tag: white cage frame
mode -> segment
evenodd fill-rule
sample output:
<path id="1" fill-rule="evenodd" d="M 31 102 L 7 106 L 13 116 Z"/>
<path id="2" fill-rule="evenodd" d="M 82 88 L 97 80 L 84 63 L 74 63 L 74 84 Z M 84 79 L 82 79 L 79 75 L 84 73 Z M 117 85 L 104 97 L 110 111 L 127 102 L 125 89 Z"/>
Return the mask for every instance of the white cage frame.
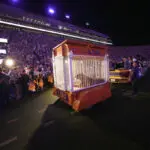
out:
<path id="1" fill-rule="evenodd" d="M 104 56 L 92 56 L 74 55 L 71 51 L 67 57 L 61 56 L 54 56 L 54 53 L 53 56 L 53 64 L 54 82 L 54 86 L 59 89 L 65 91 L 73 92 L 82 90 L 105 84 L 108 82 L 109 82 L 109 58 L 107 54 Z M 101 73 L 104 73 L 104 82 L 99 83 L 91 85 L 85 87 L 75 88 L 74 85 L 74 81 L 73 74 L 74 76 L 73 63 L 75 57 L 79 57 L 83 58 L 83 61 L 87 59 L 85 59 L 86 57 L 90 58 L 90 57 L 94 60 L 90 62 L 94 63 L 97 61 L 93 61 L 97 59 L 102 59 L 101 63 L 103 63 L 103 69 L 101 66 Z M 62 60 L 59 62 L 56 62 L 60 60 L 58 59 Z M 60 63 L 60 66 L 58 66 L 59 64 Z M 96 59 L 93 59 L 94 58 Z M 82 59 L 81 60 L 82 62 Z"/>

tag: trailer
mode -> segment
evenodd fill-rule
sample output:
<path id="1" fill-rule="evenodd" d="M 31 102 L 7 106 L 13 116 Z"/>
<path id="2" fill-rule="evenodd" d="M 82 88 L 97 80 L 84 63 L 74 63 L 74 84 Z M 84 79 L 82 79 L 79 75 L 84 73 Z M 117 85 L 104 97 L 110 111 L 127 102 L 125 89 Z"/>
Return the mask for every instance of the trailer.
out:
<path id="1" fill-rule="evenodd" d="M 63 101 L 69 105 L 76 111 L 80 111 L 84 109 L 88 108 L 95 104 L 103 101 L 111 97 L 111 92 L 109 78 L 109 58 L 107 52 L 108 47 L 105 45 L 97 45 L 92 43 L 72 40 L 65 40 L 54 48 L 53 49 L 53 69 L 54 83 L 53 94 L 57 96 Z"/>

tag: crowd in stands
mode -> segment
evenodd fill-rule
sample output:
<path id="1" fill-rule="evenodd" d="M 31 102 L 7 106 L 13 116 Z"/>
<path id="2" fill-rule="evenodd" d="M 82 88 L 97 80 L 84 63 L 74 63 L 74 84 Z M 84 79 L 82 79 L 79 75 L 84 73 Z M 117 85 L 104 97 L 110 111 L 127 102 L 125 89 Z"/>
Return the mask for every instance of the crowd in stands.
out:
<path id="1" fill-rule="evenodd" d="M 0 70 L 0 103 L 0 107 L 1 107 L 7 104 L 10 100 L 11 99 L 21 99 L 29 93 L 33 93 L 42 90 L 44 86 L 47 86 L 49 82 L 50 84 L 52 72 L 52 48 L 56 46 L 58 44 L 63 41 L 63 38 L 50 35 L 42 33 L 39 33 L 28 31 L 17 29 L 0 28 L 0 37 L 3 38 L 7 38 L 8 40 L 8 44 L 5 44 L 5 48 L 7 48 L 7 56 L 11 58 L 15 61 L 15 66 L 9 70 L 5 68 L 6 69 Z"/>
<path id="2" fill-rule="evenodd" d="M 34 32 L 21 30 L 19 29 L 15 30 L 9 29 L 1 29 L 0 27 L 0 37 L 3 38 L 7 38 L 8 40 L 7 50 L 8 52 L 8 56 L 11 56 L 16 62 L 17 60 L 17 64 L 22 65 L 22 66 L 34 64 L 34 65 L 38 64 L 37 65 L 41 64 L 45 66 L 46 65 L 51 63 L 51 58 L 52 54 L 51 52 L 53 47 L 54 47 L 58 44 L 63 41 L 63 38 L 50 35 L 42 33 L 38 33 Z"/>
<path id="3" fill-rule="evenodd" d="M 122 68 L 123 69 L 129 70 L 128 83 L 131 83 L 133 91 L 132 95 L 136 95 L 140 92 L 138 91 L 142 91 L 146 89 L 146 91 L 149 91 L 149 84 L 148 84 L 150 81 L 150 61 L 147 59 L 146 59 L 140 55 L 136 55 L 135 57 L 129 56 L 131 57 L 123 57 L 120 61 L 114 60 L 116 59 L 111 59 L 110 62 L 110 68 L 111 70 L 120 69 Z"/>
<path id="4" fill-rule="evenodd" d="M 149 66 L 150 64 L 150 60 L 149 60 L 145 58 L 140 55 L 137 54 L 136 56 L 132 56 L 126 57 L 127 56 L 120 58 L 110 58 L 110 69 L 113 70 L 120 68 L 128 69 L 132 69 L 133 65 L 134 61 L 135 62 L 137 63 L 139 68 L 140 68 L 141 74 L 144 74 Z"/>

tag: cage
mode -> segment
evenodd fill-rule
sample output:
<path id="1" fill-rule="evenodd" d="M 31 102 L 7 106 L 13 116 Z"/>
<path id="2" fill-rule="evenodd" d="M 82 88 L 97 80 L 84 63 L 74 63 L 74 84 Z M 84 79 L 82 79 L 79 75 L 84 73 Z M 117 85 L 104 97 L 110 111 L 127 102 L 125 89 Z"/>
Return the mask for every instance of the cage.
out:
<path id="1" fill-rule="evenodd" d="M 63 56 L 56 56 L 54 59 L 53 66 L 54 64 L 54 86 L 58 88 L 65 91 L 75 92 L 76 91 L 81 90 L 95 86 L 103 84 L 107 82 L 108 82 L 108 59 L 107 55 L 104 57 L 90 56 L 74 55 L 72 54 L 63 58 Z"/>
<path id="2" fill-rule="evenodd" d="M 54 85 L 55 89 L 60 90 L 59 91 L 56 95 L 60 96 L 60 91 L 63 91 L 67 92 L 68 93 L 81 93 L 82 91 L 86 91 L 94 88 L 95 87 L 104 85 L 108 83 L 109 81 L 109 59 L 107 53 L 107 47 L 103 46 L 97 46 L 93 44 L 84 42 L 66 40 L 60 44 L 53 49 L 53 67 L 54 81 Z M 70 104 L 72 104 L 73 100 L 70 100 Z M 64 97 L 62 98 L 66 97 L 68 96 L 62 96 Z"/>

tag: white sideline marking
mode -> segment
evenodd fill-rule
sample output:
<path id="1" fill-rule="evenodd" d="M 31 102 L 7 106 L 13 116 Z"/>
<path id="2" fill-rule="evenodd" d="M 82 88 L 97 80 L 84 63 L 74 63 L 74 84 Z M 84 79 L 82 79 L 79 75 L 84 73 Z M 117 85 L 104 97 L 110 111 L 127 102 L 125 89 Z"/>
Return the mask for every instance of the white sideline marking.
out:
<path id="1" fill-rule="evenodd" d="M 46 123 L 44 123 L 44 127 L 46 127 L 54 123 L 55 121 L 56 120 L 52 120 Z"/>
<path id="2" fill-rule="evenodd" d="M 43 108 L 37 111 L 40 113 L 43 113 L 46 109 L 47 108 Z"/>
<path id="3" fill-rule="evenodd" d="M 3 147 L 15 141 L 17 141 L 17 136 L 16 136 L 12 138 L 7 140 L 2 143 L 0 143 L 0 147 Z"/>
<path id="4" fill-rule="evenodd" d="M 39 113 L 43 113 L 46 109 L 47 108 L 42 108 L 44 109 L 38 110 Z"/>
<path id="5" fill-rule="evenodd" d="M 48 105 L 46 105 L 41 109 L 37 111 L 40 113 L 42 113 L 47 109 Z"/>
<path id="6" fill-rule="evenodd" d="M 17 118 L 10 120 L 7 122 L 8 124 L 18 121 L 18 118 Z"/>

